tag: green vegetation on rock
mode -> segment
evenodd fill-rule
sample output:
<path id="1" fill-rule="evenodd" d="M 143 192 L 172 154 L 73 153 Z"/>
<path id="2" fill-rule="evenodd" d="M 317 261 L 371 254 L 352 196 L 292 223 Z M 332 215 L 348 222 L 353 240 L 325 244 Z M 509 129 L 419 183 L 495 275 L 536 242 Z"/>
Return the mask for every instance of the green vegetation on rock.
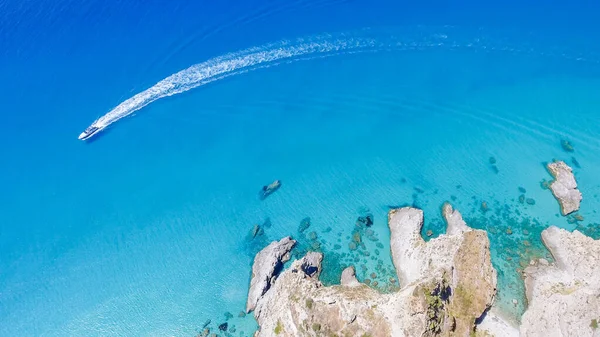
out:
<path id="1" fill-rule="evenodd" d="M 274 332 L 276 335 L 280 334 L 283 330 L 283 326 L 282 326 L 280 321 L 278 319 L 277 323 L 276 328 L 275 326 Z"/>
<path id="2" fill-rule="evenodd" d="M 450 291 L 450 286 L 444 275 L 441 281 L 423 289 L 427 305 L 427 326 L 426 335 L 430 336 L 437 335 L 441 332 L 443 326 L 445 315 L 445 309 Z"/>

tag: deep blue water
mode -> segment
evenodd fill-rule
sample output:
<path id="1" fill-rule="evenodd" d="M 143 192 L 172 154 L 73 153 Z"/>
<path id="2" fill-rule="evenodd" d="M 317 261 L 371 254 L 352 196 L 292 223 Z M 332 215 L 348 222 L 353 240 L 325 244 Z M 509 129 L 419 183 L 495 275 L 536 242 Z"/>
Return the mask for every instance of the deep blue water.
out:
<path id="1" fill-rule="evenodd" d="M 264 244 L 285 235 L 296 235 L 300 220 L 309 216 L 323 250 L 334 258 L 331 269 L 350 263 L 366 265 L 359 278 L 377 269 L 382 281 L 394 273 L 390 265 L 386 213 L 389 205 L 414 204 L 426 210 L 426 228 L 441 233 L 439 206 L 450 199 L 473 226 L 489 229 L 495 265 L 500 270 L 499 306 L 518 319 L 522 306 L 522 285 L 515 270 L 531 257 L 546 254 L 539 241 L 539 231 L 551 224 L 599 233 L 596 210 L 600 181 L 595 173 L 600 162 L 600 98 L 597 4 L 590 2 L 555 5 L 504 3 L 429 2 L 416 5 L 381 1 L 302 1 L 188 2 L 0 2 L 0 112 L 4 127 L 0 137 L 0 336 L 192 336 L 205 321 L 222 322 L 228 310 L 240 334 L 251 335 L 254 324 L 251 317 L 237 318 L 244 305 L 253 254 Z M 316 54 L 236 75 L 158 101 L 115 123 L 91 142 L 77 141 L 79 132 L 123 101 L 176 72 L 220 55 L 285 39 L 310 38 L 326 33 L 384 41 L 378 47 L 303 60 Z M 557 157 L 571 163 L 574 156 L 581 168 L 574 168 L 584 196 L 581 213 L 585 220 L 576 225 L 557 215 L 558 207 L 550 192 L 540 188 L 540 180 L 549 178 L 541 163 Z M 366 241 L 372 257 L 355 260 L 348 246 L 356 218 L 367 209 L 374 215 L 376 242 Z M 283 188 L 262 202 L 256 196 L 261 186 L 276 179 L 283 180 Z M 250 241 L 247 236 L 254 224 L 262 224 L 268 217 L 272 224 L 261 238 Z M 520 204 L 518 187 L 524 187 L 536 205 Z M 576 152 L 565 153 L 559 140 L 570 139 Z M 496 158 L 497 174 L 488 160 Z M 512 298 L 519 298 L 519 307 L 512 307 Z M 491 211 L 480 211 L 484 200 Z M 389 47 L 400 40 L 404 47 Z"/>

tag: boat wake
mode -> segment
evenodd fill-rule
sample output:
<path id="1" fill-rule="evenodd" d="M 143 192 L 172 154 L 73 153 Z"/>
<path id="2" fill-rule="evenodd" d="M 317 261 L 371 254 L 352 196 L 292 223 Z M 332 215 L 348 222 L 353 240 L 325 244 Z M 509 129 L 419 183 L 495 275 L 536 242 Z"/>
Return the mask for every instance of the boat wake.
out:
<path id="1" fill-rule="evenodd" d="M 283 41 L 223 55 L 192 66 L 160 81 L 153 86 L 124 101 L 103 116 L 94 121 L 84 132 L 79 135 L 79 139 L 84 140 L 90 139 L 110 125 L 159 99 L 181 93 L 208 83 L 257 69 L 266 68 L 280 64 L 344 54 L 393 50 L 423 50 L 441 48 L 452 50 L 474 50 L 478 51 L 507 53 L 515 55 L 534 55 L 548 57 L 556 57 L 563 60 L 590 61 L 578 55 L 574 56 L 559 50 L 552 52 L 541 52 L 530 46 L 512 46 L 504 40 L 488 36 L 479 30 L 476 35 L 465 36 L 449 26 L 440 30 L 421 27 L 392 35 L 386 34 L 382 35 L 368 29 L 351 33 L 333 35 L 329 34 L 289 41 Z M 592 63 L 600 63 L 597 59 Z"/>
<path id="2" fill-rule="evenodd" d="M 172 75 L 160 81 L 148 89 L 137 94 L 121 103 L 109 112 L 95 121 L 80 135 L 79 139 L 88 139 L 94 135 L 83 136 L 87 130 L 103 129 L 122 118 L 127 116 L 155 101 L 162 98 L 178 94 L 211 82 L 256 69 L 268 67 L 279 63 L 305 59 L 309 56 L 313 58 L 337 54 L 341 52 L 365 50 L 372 50 L 378 46 L 378 42 L 370 38 L 350 38 L 326 36 L 321 36 L 309 39 L 302 39 L 295 41 L 283 41 L 278 43 L 247 49 L 239 52 L 223 55 L 195 65 Z"/>

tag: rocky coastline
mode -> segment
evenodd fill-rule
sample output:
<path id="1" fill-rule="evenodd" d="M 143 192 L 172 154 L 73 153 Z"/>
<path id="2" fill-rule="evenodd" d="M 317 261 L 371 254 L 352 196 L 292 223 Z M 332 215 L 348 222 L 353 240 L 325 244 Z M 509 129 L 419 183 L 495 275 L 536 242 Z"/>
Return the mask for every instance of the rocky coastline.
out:
<path id="1" fill-rule="evenodd" d="M 525 311 L 519 322 L 495 305 L 499 276 L 492 262 L 489 237 L 481 223 L 472 217 L 466 219 L 447 201 L 440 210 L 445 224 L 445 234 L 433 235 L 431 230 L 424 231 L 424 212 L 416 207 L 389 207 L 387 223 L 390 233 L 390 249 L 393 268 L 379 270 L 369 276 L 364 264 L 369 256 L 364 239 L 376 242 L 375 256 L 384 247 L 373 233 L 373 215 L 367 210 L 359 217 L 352 235 L 347 237 L 349 251 L 356 254 L 349 258 L 334 252 L 342 246 L 335 243 L 334 250 L 325 252 L 320 247 L 316 232 L 307 232 L 311 225 L 310 217 L 301 221 L 296 238 L 287 237 L 267 245 L 255 256 L 247 302 L 246 313 L 253 313 L 259 327 L 253 337 L 278 336 L 357 336 L 363 337 L 404 336 L 492 336 L 500 337 L 527 336 L 581 336 L 600 337 L 600 240 L 595 240 L 576 230 L 571 232 L 552 226 L 536 233 L 547 250 L 544 254 L 535 253 L 526 260 L 521 252 L 516 271 L 524 282 L 525 296 L 523 301 L 512 298 L 512 305 L 522 305 Z M 570 166 L 561 161 L 554 161 L 545 165 L 554 179 L 541 187 L 550 189 L 560 205 L 562 215 L 579 222 L 584 218 L 578 214 L 582 197 Z M 526 207 L 535 205 L 535 200 L 525 197 L 526 190 L 519 186 L 519 203 Z M 502 247 L 505 261 L 512 262 L 513 250 Z M 376 279 L 382 281 L 380 272 L 385 272 L 388 285 L 378 285 Z M 345 258 L 346 264 L 330 265 L 332 259 Z M 480 205 L 483 216 L 490 208 L 484 200 Z M 493 234 L 498 234 L 498 227 L 483 226 Z M 509 224 L 504 232 L 509 238 L 514 233 Z M 524 240 L 525 253 L 531 253 L 529 241 Z M 529 235 L 530 226 L 519 230 L 521 235 Z M 467 225 L 475 220 L 477 229 Z M 263 234 L 259 229 L 252 237 Z M 229 336 L 226 325 L 223 333 Z M 332 231 L 330 226 L 324 232 Z"/>
<path id="2" fill-rule="evenodd" d="M 256 297 L 256 292 L 251 292 L 256 303 L 254 315 L 260 327 L 254 337 L 275 336 L 491 336 L 501 337 L 524 336 L 600 336 L 597 326 L 600 313 L 600 240 L 594 240 L 576 231 L 572 233 L 555 227 L 550 227 L 542 232 L 542 239 L 555 261 L 552 263 L 544 259 L 533 260 L 524 272 L 528 306 L 520 326 L 507 319 L 493 307 L 497 284 L 497 273 L 491 262 L 489 241 L 486 231 L 470 228 L 458 211 L 447 202 L 441 209 L 447 226 L 446 233 L 425 242 L 421 233 L 424 221 L 423 211 L 413 207 L 405 207 L 389 210 L 388 223 L 391 236 L 390 248 L 400 287 L 392 293 L 383 293 L 358 280 L 354 265 L 343 270 L 339 285 L 326 286 L 318 279 L 323 269 L 323 253 L 308 252 L 277 275 L 270 274 L 270 287 Z M 254 262 L 253 275 L 269 275 L 272 271 L 268 262 L 281 258 L 271 256 L 278 242 L 274 242 L 258 254 Z M 266 273 L 260 270 L 257 266 L 267 266 Z"/>

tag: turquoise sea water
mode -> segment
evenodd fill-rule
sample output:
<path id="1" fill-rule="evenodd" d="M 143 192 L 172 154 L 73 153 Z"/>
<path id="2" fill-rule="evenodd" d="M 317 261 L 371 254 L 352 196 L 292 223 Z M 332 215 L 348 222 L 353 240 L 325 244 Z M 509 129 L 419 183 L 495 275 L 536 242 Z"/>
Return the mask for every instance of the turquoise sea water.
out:
<path id="1" fill-rule="evenodd" d="M 425 209 L 426 230 L 442 233 L 441 204 L 450 200 L 473 227 L 487 229 L 492 243 L 493 262 L 499 271 L 498 306 L 517 321 L 523 310 L 523 291 L 518 272 L 531 257 L 546 256 L 538 234 L 549 225 L 581 229 L 598 238 L 600 218 L 595 211 L 600 185 L 595 169 L 600 164 L 599 61 L 592 39 L 567 33 L 550 35 L 467 27 L 399 25 L 390 16 L 381 21 L 392 26 L 363 31 L 361 22 L 318 25 L 303 29 L 293 26 L 243 42 L 226 30 L 260 28 L 261 16 L 280 17 L 276 7 L 247 5 L 199 29 L 191 18 L 169 27 L 178 40 L 158 38 L 153 49 L 151 41 L 158 33 L 136 21 L 149 36 L 130 47 L 126 38 L 99 36 L 100 45 L 124 48 L 122 55 L 105 50 L 105 55 L 92 55 L 93 47 L 72 48 L 76 61 L 58 60 L 70 49 L 39 44 L 53 59 L 22 49 L 27 58 L 12 58 L 11 50 L 3 55 L 3 70 L 12 81 L 5 88 L 3 114 L 8 131 L 0 135 L 4 192 L 0 197 L 0 336 L 194 336 L 208 318 L 214 330 L 230 311 L 237 335 L 250 336 L 256 327 L 251 315 L 241 319 L 254 254 L 265 244 L 288 234 L 303 240 L 303 247 L 326 252 L 324 282 L 334 282 L 343 265 L 355 263 L 361 280 L 376 272 L 380 289 L 389 290 L 393 269 L 389 255 L 389 234 L 386 224 L 388 207 L 411 204 Z M 372 48 L 332 53 L 303 55 L 221 80 L 155 102 L 112 125 L 90 143 L 75 138 L 90 123 L 121 102 L 175 72 L 218 55 L 274 41 L 341 32 L 347 37 L 368 37 L 385 43 Z M 559 215 L 558 203 L 539 183 L 551 178 L 542 164 L 555 158 L 580 164 L 574 170 L 584 197 L 580 213 L 584 220 L 574 223 Z M 365 249 L 349 250 L 358 215 L 373 214 L 373 233 L 360 232 Z M 258 200 L 259 189 L 277 178 L 283 182 L 281 189 L 263 201 Z M 253 226 L 268 220 L 258 238 L 249 239 Z M 309 216 L 312 224 L 303 234 L 297 232 L 301 221 Z M 562 138 L 570 141 L 576 150 L 569 154 L 560 147 Z M 118 25 L 121 16 L 113 13 L 106 21 Z M 535 201 L 535 206 L 518 201 L 521 194 Z M 291 13 L 305 13 L 290 5 Z M 199 41 L 212 45 L 204 51 Z M 321 9 L 306 5 L 305 12 Z"/>

